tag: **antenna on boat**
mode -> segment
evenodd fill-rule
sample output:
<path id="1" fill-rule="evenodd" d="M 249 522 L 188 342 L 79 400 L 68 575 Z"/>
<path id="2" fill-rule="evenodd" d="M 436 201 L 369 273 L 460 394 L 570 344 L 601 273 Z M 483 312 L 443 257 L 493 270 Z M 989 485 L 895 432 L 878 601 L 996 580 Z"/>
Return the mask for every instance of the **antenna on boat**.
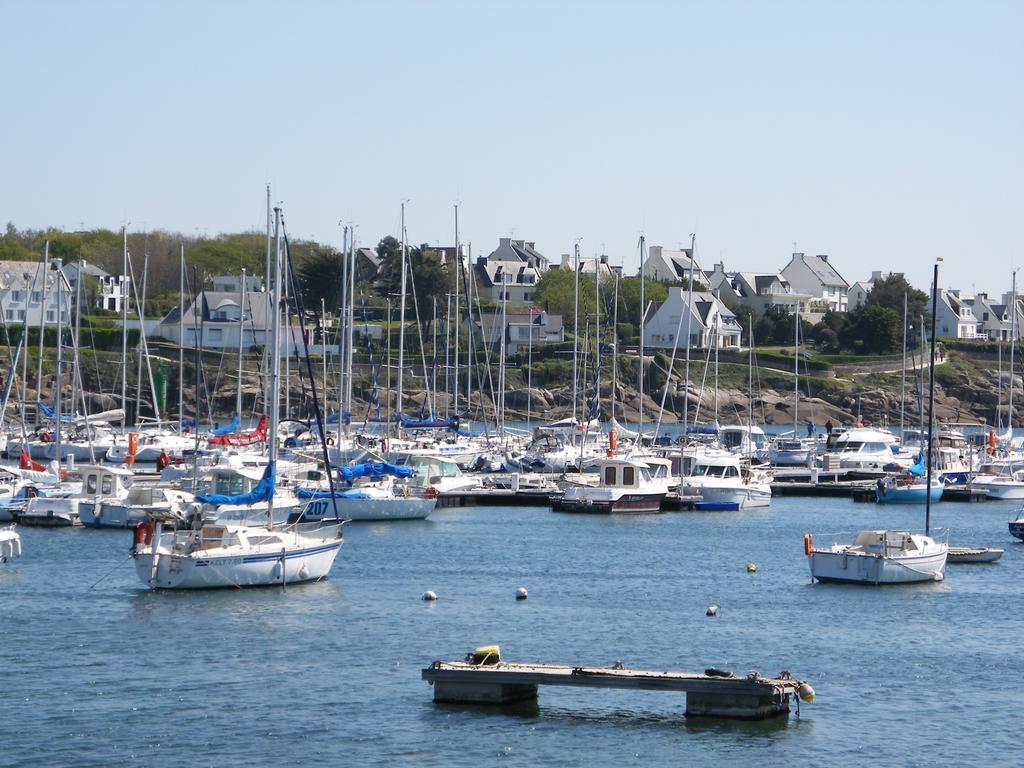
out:
<path id="1" fill-rule="evenodd" d="M 943 257 L 938 257 L 934 266 L 932 292 L 930 354 L 929 377 L 928 435 L 926 467 L 926 527 L 925 534 L 930 535 L 932 476 L 933 430 L 934 420 L 934 383 L 936 318 L 937 310 L 937 292 L 939 264 Z"/>

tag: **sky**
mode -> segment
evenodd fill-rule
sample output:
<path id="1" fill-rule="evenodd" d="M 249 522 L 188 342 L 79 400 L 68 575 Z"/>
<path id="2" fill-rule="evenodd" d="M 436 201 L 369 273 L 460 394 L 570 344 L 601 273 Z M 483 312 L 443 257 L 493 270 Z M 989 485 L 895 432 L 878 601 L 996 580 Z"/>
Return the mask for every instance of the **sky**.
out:
<path id="1" fill-rule="evenodd" d="M 887 1 L 491 2 L 75 2 L 0 0 L 5 29 L 0 55 L 3 115 L 0 119 L 0 220 L 24 228 L 120 228 L 212 234 L 265 227 L 265 185 L 284 209 L 289 234 L 342 245 L 340 222 L 353 222 L 361 246 L 398 232 L 402 200 L 411 243 L 452 244 L 457 201 L 461 241 L 486 256 L 504 235 L 531 241 L 555 263 L 579 241 L 583 256 L 605 253 L 635 275 L 641 232 L 649 245 L 680 247 L 695 233 L 700 264 L 747 271 L 780 271 L 794 251 L 826 255 L 849 282 L 867 279 L 873 270 L 902 271 L 915 286 L 927 288 L 936 257 L 942 257 L 940 284 L 970 293 L 1009 291 L 1011 272 L 1024 262 L 1021 207 L 1024 47 L 1019 44 L 1024 2 Z"/>

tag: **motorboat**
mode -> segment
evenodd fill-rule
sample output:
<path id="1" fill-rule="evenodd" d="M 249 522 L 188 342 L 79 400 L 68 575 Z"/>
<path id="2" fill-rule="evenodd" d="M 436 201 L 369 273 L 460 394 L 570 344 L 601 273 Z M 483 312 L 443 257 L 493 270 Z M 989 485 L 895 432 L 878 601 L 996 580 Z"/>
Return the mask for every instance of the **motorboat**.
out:
<path id="1" fill-rule="evenodd" d="M 660 511 L 662 502 L 668 491 L 668 484 L 664 479 L 654 480 L 647 464 L 636 460 L 607 458 L 598 462 L 599 476 L 599 485 L 570 485 L 554 508 L 564 511 L 596 513 L 648 513 Z"/>
<path id="2" fill-rule="evenodd" d="M 779 437 L 770 443 L 768 454 L 769 461 L 774 466 L 807 466 L 814 460 L 820 442 L 812 438 L 797 438 L 790 436 L 788 437 Z"/>
<path id="3" fill-rule="evenodd" d="M 1024 541 L 1024 507 L 1015 511 L 1012 515 L 1008 525 L 1010 534 L 1016 538 Z"/>
<path id="4" fill-rule="evenodd" d="M 719 428 L 719 439 L 722 446 L 725 450 L 738 454 L 742 457 L 762 461 L 768 461 L 770 453 L 768 439 L 762 428 L 757 426 L 737 425 L 730 425 Z"/>
<path id="5" fill-rule="evenodd" d="M 770 506 L 771 500 L 771 473 L 742 461 L 737 454 L 704 455 L 695 462 L 690 475 L 683 478 L 683 493 L 687 495 L 699 495 L 709 506 L 718 505 L 722 508 L 741 509 Z"/>
<path id="6" fill-rule="evenodd" d="M 982 471 L 973 477 L 969 482 L 967 487 L 972 490 L 984 492 L 986 497 L 991 499 L 1012 500 L 1024 499 L 1024 470 L 1016 470 L 1009 474 L 995 473 L 988 471 L 989 467 L 985 467 Z"/>
<path id="7" fill-rule="evenodd" d="M 811 534 L 805 534 L 805 550 L 813 579 L 822 582 L 836 582 L 870 584 L 892 584 L 937 581 L 943 580 L 949 547 L 944 538 L 938 541 L 930 536 L 902 531 L 869 530 L 859 532 L 851 544 L 834 543 L 826 547 L 815 546 Z"/>
<path id="8" fill-rule="evenodd" d="M 12 525 L 7 527 L 0 529 L 0 563 L 5 563 L 16 557 L 20 557 L 22 552 L 21 539 L 14 526 Z"/>
<path id="9" fill-rule="evenodd" d="M 834 440 L 824 456 L 826 467 L 830 456 L 838 457 L 840 469 L 881 469 L 893 463 L 898 447 L 895 436 L 888 432 L 870 428 L 855 428 L 842 433 Z"/>
<path id="10" fill-rule="evenodd" d="M 947 559 L 947 564 L 977 564 L 990 563 L 998 561 L 1004 553 L 1004 549 L 992 547 L 960 547 L 956 548 L 950 547 Z"/>
<path id="11" fill-rule="evenodd" d="M 84 465 L 77 468 L 82 480 L 82 497 L 79 498 L 78 513 L 81 524 L 90 527 L 127 527 L 123 525 L 106 525 L 101 514 L 101 507 L 105 501 L 120 501 L 126 497 L 134 482 L 134 474 L 128 469 L 123 467 L 94 465 Z"/>

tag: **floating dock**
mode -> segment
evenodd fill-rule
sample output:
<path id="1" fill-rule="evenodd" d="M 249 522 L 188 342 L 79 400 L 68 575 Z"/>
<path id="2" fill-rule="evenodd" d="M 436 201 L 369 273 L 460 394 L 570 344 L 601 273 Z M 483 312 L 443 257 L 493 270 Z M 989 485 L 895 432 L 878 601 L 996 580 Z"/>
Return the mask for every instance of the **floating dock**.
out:
<path id="1" fill-rule="evenodd" d="M 464 661 L 436 661 L 422 671 L 422 679 L 434 685 L 434 701 L 439 703 L 506 704 L 537 699 L 539 685 L 609 688 L 678 692 L 686 694 L 686 715 L 755 720 L 778 716 L 789 712 L 792 697 L 812 702 L 814 691 L 805 681 L 797 680 L 785 673 L 776 678 L 766 678 L 754 673 L 746 677 L 739 677 L 727 672 L 708 670 L 713 674 L 625 669 L 619 663 L 611 667 L 577 667 L 562 665 L 478 661 L 471 655 Z"/>

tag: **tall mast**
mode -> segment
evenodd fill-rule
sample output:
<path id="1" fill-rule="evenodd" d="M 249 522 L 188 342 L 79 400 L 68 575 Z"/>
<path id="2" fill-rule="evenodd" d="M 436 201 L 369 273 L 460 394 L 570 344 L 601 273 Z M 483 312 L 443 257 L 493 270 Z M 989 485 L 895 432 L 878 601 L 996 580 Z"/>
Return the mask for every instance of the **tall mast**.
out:
<path id="1" fill-rule="evenodd" d="M 794 329 L 794 439 L 799 438 L 799 415 L 798 411 L 799 407 L 799 364 L 800 324 L 799 303 L 797 302 L 795 314 Z"/>
<path id="2" fill-rule="evenodd" d="M 271 260 L 272 256 L 272 225 L 271 194 L 270 185 L 266 184 L 266 245 L 264 283 L 265 298 L 270 295 L 271 283 L 273 277 Z M 270 399 L 269 382 L 267 377 L 270 345 L 266 343 L 269 329 L 264 325 L 264 340 L 261 364 L 263 392 L 263 407 L 268 409 Z"/>
<path id="3" fill-rule="evenodd" d="M 81 313 L 80 309 L 81 299 L 81 287 L 83 280 L 83 272 L 86 262 L 80 259 L 77 263 L 74 308 L 75 306 L 74 335 L 73 349 L 77 360 L 78 348 L 80 337 L 80 325 Z M 73 364 L 71 397 L 72 411 L 73 413 L 78 394 L 78 385 L 80 377 L 80 372 L 77 366 Z M 83 407 L 83 416 L 88 414 Z"/>
<path id="4" fill-rule="evenodd" d="M 127 428 L 127 402 L 126 398 L 127 392 L 127 327 L 129 292 L 128 286 L 129 274 L 126 226 L 122 227 L 123 244 L 123 267 L 121 287 L 122 317 L 122 356 L 121 360 L 122 366 L 121 406 L 125 413 L 122 419 L 122 432 Z"/>
<path id="5" fill-rule="evenodd" d="M 938 275 L 940 256 L 934 266 L 933 279 L 931 325 L 931 336 L 929 377 L 928 434 L 926 476 L 926 535 L 930 535 L 931 498 L 932 478 L 932 467 L 934 412 L 934 372 L 936 352 L 936 342 L 935 337 L 936 327 Z"/>
<path id="6" fill-rule="evenodd" d="M 453 318 L 455 318 L 454 331 L 454 369 L 453 386 L 454 414 L 458 416 L 459 384 L 459 325 L 460 295 L 459 291 L 460 275 L 462 271 L 461 254 L 461 248 L 459 240 L 458 217 L 459 203 L 454 203 L 455 242 L 455 306 Z"/>
<path id="7" fill-rule="evenodd" d="M 245 319 L 246 273 L 246 269 L 242 267 L 241 274 L 241 282 L 239 294 L 239 305 L 240 309 L 239 326 L 238 359 L 238 375 L 236 399 L 236 412 L 240 422 L 242 414 L 242 382 L 243 362 Z"/>
<path id="8" fill-rule="evenodd" d="M 573 352 L 572 427 L 575 431 L 577 419 L 578 375 L 578 331 L 579 309 L 579 241 L 574 244 L 574 329 Z"/>
<path id="9" fill-rule="evenodd" d="M 268 447 L 268 460 L 271 465 L 276 465 L 278 453 L 277 438 L 279 418 L 280 396 L 279 380 L 280 376 L 280 345 L 281 257 L 280 226 L 281 208 L 274 207 L 274 229 L 275 247 L 273 277 L 271 299 L 271 364 L 269 372 L 271 401 L 269 410 Z M 268 503 L 268 527 L 273 528 L 273 494 Z"/>
<path id="10" fill-rule="evenodd" d="M 467 412 L 472 413 L 472 382 L 474 349 L 473 338 L 473 306 L 472 299 L 474 279 L 473 274 L 472 247 L 470 242 L 468 249 L 468 268 L 465 277 L 468 325 L 467 330 L 467 362 L 466 395 Z"/>
<path id="11" fill-rule="evenodd" d="M 906 364 L 907 342 L 908 330 L 907 326 L 908 314 L 908 296 L 905 291 L 903 306 L 903 339 L 901 381 L 900 408 L 900 442 L 903 443 L 905 426 L 905 399 L 906 377 Z"/>
<path id="12" fill-rule="evenodd" d="M 612 385 L 610 403 L 611 419 L 613 426 L 615 422 L 615 404 L 617 392 L 617 355 L 618 341 L 617 337 L 618 319 L 618 299 L 620 276 L 618 271 L 615 276 L 614 291 L 613 314 L 612 324 L 613 330 L 612 337 L 613 341 L 612 354 Z"/>
<path id="13" fill-rule="evenodd" d="M 179 418 L 179 430 L 183 428 L 184 416 L 184 384 L 183 380 L 184 374 L 184 324 L 185 302 L 185 267 L 184 246 L 182 241 L 180 247 L 179 308 L 179 322 L 178 326 L 179 336 L 179 369 L 178 386 Z"/>
<path id="14" fill-rule="evenodd" d="M 346 352 L 347 356 L 346 366 L 347 372 L 346 407 L 344 411 L 350 414 L 348 422 L 345 426 L 345 432 L 349 432 L 352 408 L 354 373 L 353 368 L 354 342 L 354 312 L 356 269 L 356 253 L 354 245 L 356 225 L 351 225 L 349 237 L 349 258 L 351 263 L 349 269 L 347 336 Z"/>
<path id="15" fill-rule="evenodd" d="M 63 345 L 62 341 L 63 325 L 63 314 L 61 309 L 62 287 L 61 260 L 55 260 L 53 265 L 56 269 L 57 325 L 56 343 L 57 349 L 54 396 L 55 426 L 55 459 L 59 468 L 61 460 L 62 430 L 62 410 L 61 387 L 63 360 Z"/>
<path id="16" fill-rule="evenodd" d="M 502 309 L 501 316 L 499 356 L 499 378 L 498 401 L 496 405 L 496 420 L 499 437 L 503 440 L 505 433 L 505 415 L 504 411 L 505 397 L 505 369 L 507 322 L 507 305 L 508 285 L 507 278 L 512 276 L 502 270 L 501 277 Z"/>
<path id="17" fill-rule="evenodd" d="M 405 200 L 401 204 L 401 262 L 400 305 L 400 323 L 398 369 L 397 400 L 396 408 L 399 420 L 403 412 L 404 354 L 405 318 L 407 281 L 406 254 L 405 207 Z"/>
<path id="18" fill-rule="evenodd" d="M 687 319 L 686 352 L 684 374 L 683 430 L 683 436 L 681 442 L 680 466 L 683 467 L 683 453 L 685 449 L 688 419 L 688 403 L 690 383 L 689 374 L 690 367 L 692 332 L 693 311 L 692 307 L 693 287 L 693 274 L 695 258 L 695 234 L 691 234 L 690 264 L 688 275 Z"/>
<path id="19" fill-rule="evenodd" d="M 1016 277 L 1017 271 L 1015 270 L 1012 275 L 1011 312 L 1010 357 L 1009 361 L 1008 406 L 1007 426 L 1012 430 L 1013 424 L 1013 406 L 1014 378 L 1015 374 L 1014 361 L 1017 332 L 1017 310 Z"/>
<path id="20" fill-rule="evenodd" d="M 638 430 L 641 434 L 639 438 L 642 442 L 643 418 L 644 378 L 644 337 L 646 306 L 645 301 L 644 255 L 645 247 L 645 236 L 641 234 L 639 242 L 640 256 L 640 294 L 641 312 L 639 328 L 640 333 L 639 348 L 639 369 L 638 373 L 639 385 Z"/>
<path id="21" fill-rule="evenodd" d="M 292 353 L 293 338 L 290 313 L 291 304 L 289 271 L 281 269 L 281 258 L 279 237 L 275 254 L 277 278 L 283 285 L 284 308 L 286 340 L 284 386 L 284 410 L 285 418 L 291 418 L 290 397 L 290 360 Z"/>
<path id="22" fill-rule="evenodd" d="M 338 400 L 339 436 L 343 425 L 346 397 L 345 379 L 346 373 L 346 327 L 348 320 L 347 308 L 348 294 L 348 238 L 349 228 L 347 224 L 343 226 L 341 297 L 338 339 L 339 337 L 339 396 Z"/>
<path id="23" fill-rule="evenodd" d="M 44 246 L 44 260 L 40 273 L 42 277 L 40 289 L 39 318 L 39 352 L 37 364 L 37 400 L 41 400 L 42 392 L 42 374 L 45 334 L 45 307 L 47 300 L 47 291 L 49 263 L 49 240 L 46 240 Z"/>

